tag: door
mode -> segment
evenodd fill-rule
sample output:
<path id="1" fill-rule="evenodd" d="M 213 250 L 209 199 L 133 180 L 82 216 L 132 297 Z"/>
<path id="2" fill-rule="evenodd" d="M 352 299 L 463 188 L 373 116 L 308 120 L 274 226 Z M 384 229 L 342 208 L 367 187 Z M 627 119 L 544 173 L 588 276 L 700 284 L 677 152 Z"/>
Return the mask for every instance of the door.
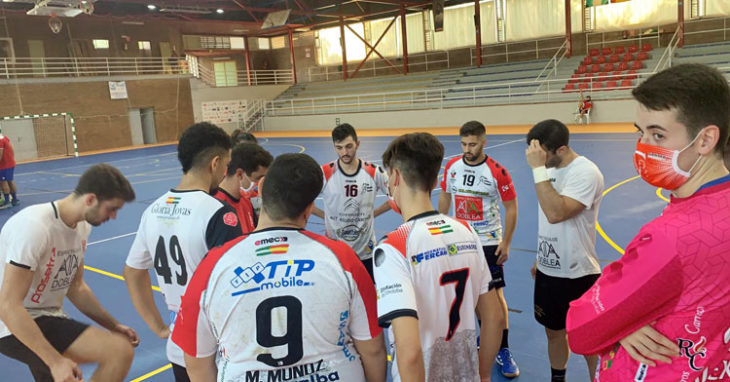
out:
<path id="1" fill-rule="evenodd" d="M 156 131 L 154 117 L 154 108 L 144 108 L 140 109 L 141 123 L 143 138 L 143 144 L 150 144 L 157 143 Z"/>
<path id="2" fill-rule="evenodd" d="M 134 108 L 129 110 L 129 118 L 130 130 L 132 145 L 136 146 L 141 145 L 145 144 L 144 140 L 142 124 L 140 109 Z"/>
<path id="3" fill-rule="evenodd" d="M 215 81 L 216 87 L 238 86 L 237 75 L 237 69 L 235 61 L 230 61 L 218 61 L 214 62 L 214 71 Z"/>
<path id="4" fill-rule="evenodd" d="M 28 40 L 29 54 L 31 61 L 31 67 L 32 75 L 36 77 L 44 77 L 45 73 L 45 62 L 44 64 L 45 55 L 44 44 L 42 40 Z"/>
<path id="5" fill-rule="evenodd" d="M 16 120 L 7 120 L 1 122 L 2 128 L 2 134 L 8 137 L 13 147 L 16 162 L 29 159 L 34 159 L 38 158 L 37 146 L 35 136 L 33 120 L 29 119 L 20 119 Z"/>

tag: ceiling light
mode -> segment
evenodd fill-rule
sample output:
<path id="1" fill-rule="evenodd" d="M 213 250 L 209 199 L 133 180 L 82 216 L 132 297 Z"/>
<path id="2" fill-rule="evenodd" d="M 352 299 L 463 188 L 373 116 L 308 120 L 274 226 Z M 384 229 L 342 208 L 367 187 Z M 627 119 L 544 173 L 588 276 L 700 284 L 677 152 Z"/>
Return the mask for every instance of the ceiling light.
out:
<path id="1" fill-rule="evenodd" d="M 150 10 L 155 10 L 157 7 L 153 4 L 148 4 L 147 7 Z"/>
<path id="2" fill-rule="evenodd" d="M 221 14 L 225 13 L 224 12 L 224 10 L 220 8 L 219 7 L 216 11 L 216 13 Z"/>

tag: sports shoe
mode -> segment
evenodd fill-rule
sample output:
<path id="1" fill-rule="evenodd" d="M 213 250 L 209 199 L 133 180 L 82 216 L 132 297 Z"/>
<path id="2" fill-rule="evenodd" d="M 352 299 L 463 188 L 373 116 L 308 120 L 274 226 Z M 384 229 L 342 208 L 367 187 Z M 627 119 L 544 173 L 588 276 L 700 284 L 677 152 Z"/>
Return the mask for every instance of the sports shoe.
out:
<path id="1" fill-rule="evenodd" d="M 501 371 L 502 375 L 508 378 L 513 378 L 519 376 L 520 372 L 518 367 L 516 363 L 513 358 L 509 348 L 501 348 L 496 357 L 496 363 L 501 367 Z"/>
<path id="2" fill-rule="evenodd" d="M 13 199 L 11 203 L 13 207 L 18 206 L 20 203 L 20 201 L 16 199 Z"/>
<path id="3" fill-rule="evenodd" d="M 0 210 L 2 209 L 6 209 L 12 207 L 12 204 L 10 203 L 5 202 L 4 200 L 0 199 Z"/>

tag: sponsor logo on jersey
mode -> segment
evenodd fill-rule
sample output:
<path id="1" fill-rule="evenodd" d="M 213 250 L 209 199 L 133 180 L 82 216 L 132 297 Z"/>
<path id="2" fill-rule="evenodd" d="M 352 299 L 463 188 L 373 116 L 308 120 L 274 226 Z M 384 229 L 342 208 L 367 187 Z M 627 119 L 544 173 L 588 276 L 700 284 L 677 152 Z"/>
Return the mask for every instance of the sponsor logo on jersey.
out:
<path id="1" fill-rule="evenodd" d="M 340 377 L 337 371 L 330 371 L 325 363 L 323 359 L 314 362 L 301 364 L 285 368 L 270 370 L 251 370 L 246 372 L 245 379 L 240 382 L 320 382 L 339 381 Z"/>
<path id="2" fill-rule="evenodd" d="M 149 212 L 161 218 L 166 219 L 179 219 L 180 216 L 189 216 L 193 210 L 189 208 L 179 207 L 178 204 L 180 197 L 168 197 L 164 205 L 157 204 L 153 204 Z"/>
<path id="3" fill-rule="evenodd" d="M 343 354 L 348 361 L 353 362 L 357 357 L 352 352 L 350 346 L 349 335 L 346 334 L 346 328 L 348 324 L 349 311 L 341 312 L 339 319 L 339 324 L 338 328 L 339 334 L 338 338 L 337 345 L 341 347 Z"/>
<path id="4" fill-rule="evenodd" d="M 449 253 L 446 247 L 440 247 L 424 252 L 420 253 L 411 257 L 411 261 L 414 266 L 424 261 L 426 261 L 443 256 L 448 255 Z"/>
<path id="5" fill-rule="evenodd" d="M 369 183 L 365 182 L 363 182 L 361 186 L 361 191 L 365 193 L 374 191 L 373 190 L 373 186 Z"/>
<path id="6" fill-rule="evenodd" d="M 342 228 L 336 230 L 337 237 L 347 241 L 354 241 L 359 238 L 361 233 L 361 229 L 355 225 L 349 225 Z"/>
<path id="7" fill-rule="evenodd" d="M 538 261 L 540 265 L 546 267 L 546 268 L 559 269 L 561 268 L 560 257 L 555 250 L 553 244 L 545 240 L 541 240 L 538 246 Z"/>
<path id="8" fill-rule="evenodd" d="M 284 254 L 288 252 L 289 244 L 278 244 L 280 245 L 275 245 L 264 247 L 259 248 L 255 250 L 256 256 L 263 256 L 273 254 Z"/>
<path id="9" fill-rule="evenodd" d="M 46 265 L 46 269 L 44 273 L 43 277 L 39 282 L 32 296 L 30 300 L 36 303 L 40 303 L 40 300 L 50 280 L 53 269 L 55 263 L 56 255 L 56 248 L 54 247 L 51 251 L 51 255 L 47 264 Z"/>
<path id="10" fill-rule="evenodd" d="M 79 266 L 78 257 L 76 254 L 76 250 L 71 250 L 67 251 L 58 251 L 57 256 L 59 257 L 66 256 L 61 262 L 61 266 L 54 277 L 52 284 L 51 289 L 53 291 L 65 288 L 70 285 Z"/>
<path id="11" fill-rule="evenodd" d="M 400 283 L 396 283 L 394 284 L 389 284 L 377 289 L 377 298 L 378 300 L 392 294 L 401 294 L 403 293 L 403 289 L 401 284 Z"/>
<path id="12" fill-rule="evenodd" d="M 479 184 L 483 184 L 486 186 L 491 186 L 492 184 L 492 183 L 488 178 L 484 176 L 480 176 L 479 179 Z"/>
<path id="13" fill-rule="evenodd" d="M 634 382 L 643 382 L 645 379 L 647 375 L 648 367 L 646 364 L 640 364 L 635 375 Z"/>
<path id="14" fill-rule="evenodd" d="M 166 204 L 178 204 L 181 198 L 182 197 L 173 197 L 171 196 L 166 199 Z"/>
<path id="15" fill-rule="evenodd" d="M 235 276 L 230 282 L 233 287 L 237 289 L 242 287 L 246 287 L 246 289 L 238 291 L 232 293 L 232 296 L 250 293 L 262 290 L 311 286 L 315 283 L 302 279 L 304 274 L 311 271 L 315 266 L 315 261 L 306 259 L 298 260 L 288 260 L 272 261 L 264 265 L 260 261 L 249 267 L 244 268 L 239 266 L 234 270 Z"/>
<path id="16" fill-rule="evenodd" d="M 707 342 L 706 337 L 703 336 L 697 341 L 689 339 L 678 338 L 677 340 L 681 355 L 687 359 L 688 365 L 693 371 L 700 371 L 705 367 L 696 365 L 698 361 L 697 357 L 702 358 L 706 358 L 707 349 L 705 346 Z"/>
<path id="17" fill-rule="evenodd" d="M 350 198 L 345 202 L 344 206 L 344 210 L 346 211 L 350 211 L 359 212 L 361 206 L 360 202 L 356 199 L 352 198 Z"/>
<path id="18" fill-rule="evenodd" d="M 273 238 L 268 238 L 257 240 L 255 243 L 256 246 L 263 245 L 282 243 L 288 242 L 288 237 L 271 237 Z"/>
<path id="19" fill-rule="evenodd" d="M 236 214 L 232 212 L 227 212 L 229 213 L 224 214 L 223 219 L 224 224 L 235 227 L 238 223 L 238 220 Z"/>
<path id="20" fill-rule="evenodd" d="M 479 197 L 456 195 L 455 198 L 455 216 L 460 219 L 471 221 L 480 221 L 484 219 L 483 199 Z"/>
<path id="21" fill-rule="evenodd" d="M 453 232 L 453 228 L 448 224 L 444 224 L 440 226 L 430 227 L 428 229 L 429 233 L 434 236 Z"/>

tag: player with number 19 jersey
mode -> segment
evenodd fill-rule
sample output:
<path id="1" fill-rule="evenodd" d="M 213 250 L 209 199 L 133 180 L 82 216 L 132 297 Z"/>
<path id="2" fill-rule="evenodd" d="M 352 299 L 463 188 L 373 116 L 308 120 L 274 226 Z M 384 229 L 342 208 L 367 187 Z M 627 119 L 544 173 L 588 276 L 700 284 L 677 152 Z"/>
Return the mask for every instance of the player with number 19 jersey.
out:
<path id="1" fill-rule="evenodd" d="M 219 351 L 217 380 L 221 382 L 238 381 L 262 382 L 275 381 L 328 381 L 364 382 L 364 373 L 360 357 L 353 344 L 353 340 L 369 340 L 378 336 L 382 331 L 377 324 L 375 288 L 366 270 L 350 247 L 343 243 L 301 229 L 273 227 L 256 232 L 211 251 L 199 266 L 182 300 L 182 304 L 171 339 L 189 355 L 200 358 L 210 356 Z"/>
<path id="2" fill-rule="evenodd" d="M 491 276 L 478 236 L 467 223 L 449 217 L 434 211 L 415 216 L 388 235 L 376 248 L 374 258 L 374 271 L 378 297 L 378 323 L 384 327 L 389 327 L 392 320 L 406 315 L 418 318 L 420 340 L 423 352 L 427 381 L 479 381 L 479 364 L 477 348 L 477 326 L 474 312 L 480 295 L 488 293 Z M 391 374 L 394 382 L 401 381 L 397 366 L 397 360 L 393 359 Z M 389 346 L 394 357 L 394 343 Z M 387 338 L 394 339 L 392 332 Z"/>
<path id="3" fill-rule="evenodd" d="M 158 284 L 169 310 L 172 325 L 180 305 L 180 300 L 197 266 L 210 250 L 240 236 L 242 232 L 236 213 L 230 206 L 214 198 L 204 191 L 182 191 L 170 190 L 152 203 L 144 212 L 134 241 L 127 257 L 126 263 L 130 268 L 143 269 L 155 268 Z M 185 365 L 182 351 L 168 339 L 167 348 L 167 356 L 170 361 L 181 366 Z"/>
<path id="4" fill-rule="evenodd" d="M 467 164 L 462 155 L 449 160 L 445 168 L 441 185 L 442 191 L 450 193 L 452 198 L 456 218 L 467 221 L 477 233 L 483 246 L 499 245 L 502 240 L 502 228 L 498 198 L 505 202 L 516 199 L 516 194 L 511 177 L 507 170 L 488 155 L 483 162 L 473 165 Z"/>

